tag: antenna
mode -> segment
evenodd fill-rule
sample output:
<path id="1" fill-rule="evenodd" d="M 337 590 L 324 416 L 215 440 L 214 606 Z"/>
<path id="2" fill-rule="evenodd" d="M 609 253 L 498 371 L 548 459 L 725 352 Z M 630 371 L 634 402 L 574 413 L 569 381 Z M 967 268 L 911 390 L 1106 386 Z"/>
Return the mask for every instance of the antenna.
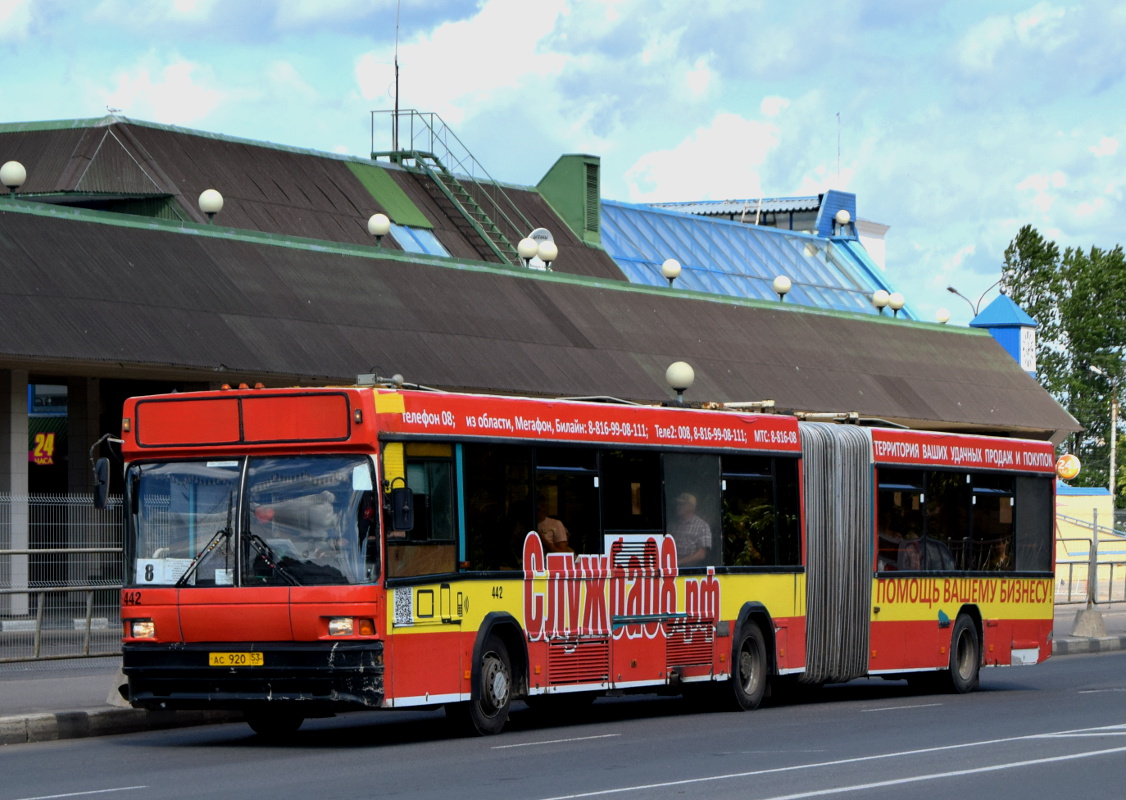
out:
<path id="1" fill-rule="evenodd" d="M 396 12 L 395 41 L 394 46 L 394 76 L 395 84 L 393 122 L 392 151 L 399 151 L 398 136 L 399 94 L 399 78 L 398 47 L 399 25 L 401 6 L 401 0 L 398 1 Z"/>
<path id="2" fill-rule="evenodd" d="M 837 124 L 837 166 L 838 190 L 840 187 L 840 172 L 841 150 L 841 116 L 840 111 L 836 112 Z"/>

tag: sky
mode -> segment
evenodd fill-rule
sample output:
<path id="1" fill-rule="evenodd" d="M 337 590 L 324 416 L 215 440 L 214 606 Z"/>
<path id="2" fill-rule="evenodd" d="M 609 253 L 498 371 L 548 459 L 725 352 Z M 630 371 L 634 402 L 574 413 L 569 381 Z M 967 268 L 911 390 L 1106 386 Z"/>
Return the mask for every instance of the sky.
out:
<path id="1" fill-rule="evenodd" d="M 1087 2 L 858 0 L 831 3 L 748 0 L 153 0 L 0 0 L 0 122 L 93 118 L 113 110 L 130 118 L 359 157 L 390 148 L 390 121 L 370 112 L 393 108 L 395 47 L 399 63 L 399 107 L 438 114 L 495 180 L 534 186 L 562 153 L 600 155 L 603 198 L 631 202 L 800 196 L 836 189 L 856 193 L 858 217 L 890 226 L 886 240 L 887 277 L 925 321 L 945 306 L 957 325 L 972 318 L 971 304 L 946 292 L 952 284 L 973 301 L 995 297 L 1005 248 L 1025 223 L 1062 246 L 1111 248 L 1123 242 L 1126 181 L 1126 4 L 1104 0 Z"/>

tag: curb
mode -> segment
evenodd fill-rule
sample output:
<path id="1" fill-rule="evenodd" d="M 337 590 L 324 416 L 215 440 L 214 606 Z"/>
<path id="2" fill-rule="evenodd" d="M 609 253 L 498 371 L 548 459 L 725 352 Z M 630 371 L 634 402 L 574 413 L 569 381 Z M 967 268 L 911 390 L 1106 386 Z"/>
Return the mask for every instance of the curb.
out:
<path id="1" fill-rule="evenodd" d="M 220 723 L 243 720 L 242 712 L 216 711 L 175 711 L 122 708 L 99 709 L 45 713 L 0 717 L 0 745 L 50 741 Z"/>
<path id="2" fill-rule="evenodd" d="M 1126 635 L 1087 638 L 1075 637 L 1061 637 L 1053 640 L 1052 655 L 1064 655 L 1096 653 L 1126 650 Z"/>

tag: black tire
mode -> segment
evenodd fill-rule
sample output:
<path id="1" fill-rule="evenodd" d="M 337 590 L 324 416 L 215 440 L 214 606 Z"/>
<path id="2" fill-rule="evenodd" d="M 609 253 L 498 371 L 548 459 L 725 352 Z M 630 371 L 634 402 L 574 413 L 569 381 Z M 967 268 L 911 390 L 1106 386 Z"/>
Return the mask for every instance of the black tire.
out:
<path id="1" fill-rule="evenodd" d="M 734 711 L 747 711 L 756 709 L 762 701 L 767 689 L 768 674 L 765 644 L 761 630 L 755 623 L 747 622 L 740 631 L 733 648 L 732 675 L 722 696 L 725 706 Z"/>
<path id="2" fill-rule="evenodd" d="M 245 713 L 245 719 L 250 728 L 257 734 L 265 739 L 272 741 L 279 741 L 287 738 L 296 732 L 304 722 L 304 717 L 298 713 L 282 711 L 271 710 L 269 711 L 249 711 Z"/>
<path id="3" fill-rule="evenodd" d="M 503 643 L 495 636 L 488 636 L 481 651 L 480 661 L 476 666 L 471 701 L 447 706 L 447 715 L 467 733 L 481 735 L 495 735 L 502 730 L 508 718 L 513 686 L 513 676 L 509 656 Z"/>
<path id="4" fill-rule="evenodd" d="M 981 647 L 976 627 L 969 616 L 962 614 L 957 618 L 953 630 L 949 655 L 948 689 L 955 693 L 961 694 L 973 691 L 978 687 L 981 661 Z"/>

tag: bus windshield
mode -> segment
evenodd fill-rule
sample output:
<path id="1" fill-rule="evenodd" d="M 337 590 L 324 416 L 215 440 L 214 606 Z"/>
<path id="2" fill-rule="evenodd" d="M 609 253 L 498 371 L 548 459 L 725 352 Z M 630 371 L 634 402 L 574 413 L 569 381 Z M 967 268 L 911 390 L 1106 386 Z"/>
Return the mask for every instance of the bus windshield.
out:
<path id="1" fill-rule="evenodd" d="M 133 585 L 200 586 L 324 585 L 365 583 L 379 578 L 379 552 L 372 498 L 373 477 L 371 460 L 360 456 L 279 456 L 200 461 L 134 463 L 128 472 L 132 556 L 130 581 Z"/>

